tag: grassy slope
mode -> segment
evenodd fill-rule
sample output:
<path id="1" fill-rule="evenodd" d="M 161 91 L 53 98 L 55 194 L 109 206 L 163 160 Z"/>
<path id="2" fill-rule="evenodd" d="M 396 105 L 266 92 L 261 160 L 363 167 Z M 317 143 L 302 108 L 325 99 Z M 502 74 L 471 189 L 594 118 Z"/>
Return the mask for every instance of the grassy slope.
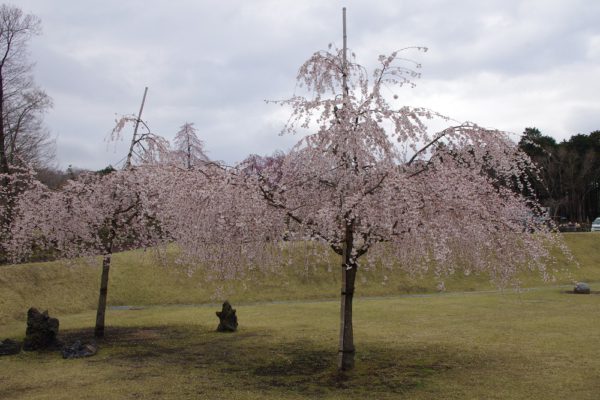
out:
<path id="1" fill-rule="evenodd" d="M 235 304 L 259 301 L 337 298 L 339 290 L 338 258 L 333 256 L 316 264 L 308 271 L 302 266 L 285 268 L 278 274 L 263 275 L 256 273 L 243 282 L 225 282 L 207 281 L 202 272 L 198 271 L 189 277 L 184 269 L 176 266 L 166 267 L 157 262 L 154 254 L 141 251 L 120 253 L 113 257 L 109 289 L 109 305 L 195 304 L 220 302 L 225 296 Z M 96 308 L 100 271 L 100 261 L 90 264 L 83 262 L 67 264 L 60 262 L 29 264 L 0 267 L 0 325 L 25 319 L 27 309 L 32 306 L 49 310 L 51 315 L 59 316 Z M 367 271 L 360 270 L 357 280 L 357 295 L 362 296 L 380 296 L 413 293 L 436 292 L 436 281 L 430 277 L 412 278 L 401 272 Z M 557 281 L 548 284 L 570 284 L 574 281 L 600 282 L 600 234 L 584 233 L 565 234 L 565 240 L 580 263 L 580 267 L 567 274 L 563 273 L 557 275 Z M 447 291 L 466 291 L 495 289 L 483 275 L 466 277 L 459 274 L 445 279 Z M 522 275 L 522 286 L 529 287 L 545 285 L 537 274 Z"/>

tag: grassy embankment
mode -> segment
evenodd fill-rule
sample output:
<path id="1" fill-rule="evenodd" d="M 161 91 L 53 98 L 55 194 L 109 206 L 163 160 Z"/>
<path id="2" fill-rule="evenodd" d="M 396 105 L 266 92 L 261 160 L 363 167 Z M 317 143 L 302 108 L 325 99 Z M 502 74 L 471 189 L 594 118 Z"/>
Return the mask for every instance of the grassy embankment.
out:
<path id="1" fill-rule="evenodd" d="M 64 361 L 54 353 L 25 353 L 0 359 L 0 397 L 10 399 L 134 398 L 211 399 L 385 399 L 389 398 L 420 399 L 560 399 L 564 398 L 597 399 L 600 393 L 600 315 L 600 295 L 582 296 L 566 294 L 556 286 L 522 293 L 450 293 L 419 297 L 393 297 L 381 299 L 359 299 L 355 306 L 355 329 L 357 352 L 357 369 L 343 378 L 337 375 L 334 366 L 339 313 L 337 301 L 248 304 L 251 300 L 333 298 L 338 292 L 337 269 L 327 272 L 324 264 L 312 275 L 287 271 L 288 277 L 272 277 L 268 282 L 252 281 L 244 291 L 231 295 L 240 318 L 240 331 L 234 334 L 216 334 L 215 307 L 152 306 L 139 310 L 112 310 L 107 314 L 108 336 L 99 354 L 91 359 Z M 72 272 L 59 265 L 47 264 L 2 268 L 0 274 L 0 308 L 7 324 L 0 324 L 0 337 L 21 337 L 24 327 L 13 303 L 50 308 L 51 314 L 60 317 L 63 340 L 90 335 L 95 312 L 85 310 L 95 307 L 98 267 L 74 267 Z M 116 256 L 109 296 L 112 304 L 195 303 L 211 301 L 214 285 L 202 283 L 202 275 L 191 277 L 159 266 L 136 252 Z M 558 283 L 570 284 L 572 279 L 600 283 L 600 235 L 576 234 L 565 237 L 582 266 L 569 277 L 558 276 Z M 381 275 L 374 273 L 357 286 L 361 295 L 391 295 L 409 292 L 435 292 L 435 284 L 393 275 L 381 286 Z M 466 291 L 491 288 L 484 277 L 456 277 L 446 282 L 449 290 Z M 543 286 L 533 276 L 523 276 L 524 286 Z"/>
<path id="2" fill-rule="evenodd" d="M 134 251 L 113 255 L 108 297 L 109 305 L 148 305 L 217 303 L 227 298 L 235 304 L 261 301 L 326 299 L 339 297 L 339 257 L 332 253 L 331 258 L 310 263 L 311 267 L 305 269 L 303 251 L 301 247 L 298 251 L 298 262 L 275 273 L 267 274 L 256 272 L 243 281 L 223 282 L 207 280 L 205 275 L 200 269 L 189 277 L 185 266 L 177 266 L 173 262 L 159 263 L 152 252 Z M 32 306 L 42 309 L 49 309 L 50 313 L 57 316 L 95 309 L 97 302 L 101 262 L 58 262 L 27 264 L 12 266 L 0 266 L 0 326 L 25 319 L 27 309 Z M 565 284 L 570 284 L 574 281 L 600 282 L 600 234 L 577 233 L 565 235 L 566 242 L 581 265 L 568 273 L 558 272 L 555 282 L 543 282 L 537 273 L 523 274 L 521 287 L 532 287 Z M 360 270 L 357 279 L 357 296 L 389 296 L 420 293 L 435 293 L 437 284 L 433 276 L 411 277 L 400 271 L 368 271 Z M 459 273 L 445 279 L 445 285 L 448 291 L 496 290 L 486 276 L 464 276 Z"/>

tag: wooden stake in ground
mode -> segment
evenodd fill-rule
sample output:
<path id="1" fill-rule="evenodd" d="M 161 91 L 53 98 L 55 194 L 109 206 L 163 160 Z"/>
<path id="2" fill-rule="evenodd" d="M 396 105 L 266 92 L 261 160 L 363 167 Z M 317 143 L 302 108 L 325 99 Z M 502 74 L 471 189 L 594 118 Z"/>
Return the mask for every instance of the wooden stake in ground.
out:
<path id="1" fill-rule="evenodd" d="M 354 359 L 355 349 L 353 343 L 352 308 L 355 276 L 356 276 L 357 264 L 351 260 L 351 253 L 353 246 L 353 235 L 351 222 L 346 221 L 344 248 L 342 258 L 342 279 L 341 296 L 340 319 L 340 333 L 338 357 L 338 369 L 342 371 L 349 370 L 354 367 Z M 343 58 L 342 71 L 343 108 L 347 108 L 348 91 L 347 82 L 347 45 L 346 22 L 346 8 L 343 8 Z"/>
<path id="2" fill-rule="evenodd" d="M 142 101 L 136 122 L 132 139 L 124 167 L 124 169 L 129 169 L 131 165 L 131 159 L 133 155 L 134 149 L 137 139 L 137 134 L 139 126 L 141 119 L 141 117 L 145 102 L 148 89 L 148 87 L 145 87 L 144 93 Z"/>

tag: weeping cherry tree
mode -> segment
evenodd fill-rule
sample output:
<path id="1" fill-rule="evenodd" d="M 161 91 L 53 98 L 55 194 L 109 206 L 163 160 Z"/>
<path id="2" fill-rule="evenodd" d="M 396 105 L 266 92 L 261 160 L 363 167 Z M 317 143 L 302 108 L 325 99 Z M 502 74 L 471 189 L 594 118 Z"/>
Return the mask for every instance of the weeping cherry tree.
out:
<path id="1" fill-rule="evenodd" d="M 352 59 L 348 61 L 344 18 L 344 48 L 316 52 L 299 68 L 298 81 L 305 93 L 279 103 L 292 107 L 292 117 L 283 132 L 295 132 L 298 128 L 315 132 L 304 137 L 278 162 L 249 175 L 241 174 L 249 191 L 257 191 L 268 210 L 260 214 L 264 219 L 252 225 L 248 237 L 259 237 L 266 227 L 276 234 L 277 221 L 286 220 L 292 222 L 291 237 L 298 241 L 321 241 L 341 256 L 342 278 L 338 369 L 345 370 L 353 369 L 355 353 L 352 312 L 356 276 L 359 268 L 403 269 L 412 274 L 435 273 L 442 289 L 444 277 L 459 270 L 466 274 L 487 273 L 500 287 L 514 283 L 520 270 L 538 270 L 543 278 L 548 278 L 549 246 L 561 244 L 541 214 L 539 204 L 523 193 L 531 193 L 527 172 L 533 165 L 504 131 L 483 128 L 473 123 L 459 123 L 436 132 L 428 129 L 426 122 L 432 119 L 451 120 L 431 110 L 398 105 L 399 88 L 413 85 L 420 66 L 403 55 L 411 51 L 426 51 L 426 48 L 408 48 L 378 57 L 378 66 L 370 73 Z M 246 210 L 242 207 L 237 210 L 242 216 Z"/>
<path id="2" fill-rule="evenodd" d="M 78 180 L 71 180 L 59 191 L 50 190 L 41 183 L 34 184 L 19 197 L 10 249 L 14 259 L 26 259 L 34 251 L 49 250 L 65 258 L 75 258 L 102 255 L 102 271 L 95 328 L 95 337 L 104 337 L 109 274 L 113 252 L 129 248 L 138 248 L 160 244 L 166 235 L 156 220 L 157 209 L 161 206 L 157 202 L 152 167 L 139 167 L 121 171 L 114 171 L 104 175 L 94 174 L 80 176 Z"/>

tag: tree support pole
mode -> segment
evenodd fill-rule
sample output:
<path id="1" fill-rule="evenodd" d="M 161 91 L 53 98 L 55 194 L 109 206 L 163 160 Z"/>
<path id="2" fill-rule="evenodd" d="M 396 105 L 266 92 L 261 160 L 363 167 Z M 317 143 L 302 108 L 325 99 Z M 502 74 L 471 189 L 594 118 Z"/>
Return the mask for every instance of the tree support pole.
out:
<path id="1" fill-rule="evenodd" d="M 345 229 L 343 249 L 341 300 L 340 315 L 340 331 L 338 355 L 338 371 L 344 371 L 351 370 L 354 366 L 354 360 L 355 350 L 353 342 L 352 308 L 357 266 L 356 261 L 352 259 L 353 239 L 353 223 L 345 220 Z M 343 107 L 346 108 L 348 99 L 347 72 L 347 45 L 346 22 L 346 9 L 344 6 L 343 11 L 343 45 L 342 74 L 343 80 L 342 85 Z"/>
<path id="2" fill-rule="evenodd" d="M 139 126 L 141 119 L 142 112 L 144 107 L 147 94 L 148 90 L 148 87 L 145 88 L 142 101 L 136 122 L 132 139 L 124 168 L 125 169 L 129 169 L 131 166 L 131 159 L 133 155 L 133 150 L 137 140 L 137 134 Z"/>

